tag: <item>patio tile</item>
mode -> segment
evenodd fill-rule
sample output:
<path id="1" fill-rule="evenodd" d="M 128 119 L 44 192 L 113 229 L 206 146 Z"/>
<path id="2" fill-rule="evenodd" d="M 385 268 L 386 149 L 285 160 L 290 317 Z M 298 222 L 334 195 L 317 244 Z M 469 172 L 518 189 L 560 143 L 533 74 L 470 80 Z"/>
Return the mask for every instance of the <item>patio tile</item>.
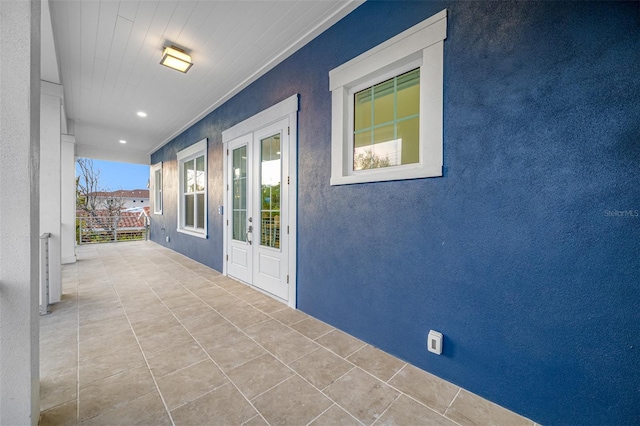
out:
<path id="1" fill-rule="evenodd" d="M 248 399 L 252 399 L 276 385 L 291 377 L 294 373 L 282 363 L 269 354 L 265 354 L 227 372 L 229 378 Z"/>
<path id="2" fill-rule="evenodd" d="M 245 331 L 247 335 L 259 343 L 264 345 L 265 344 L 272 341 L 277 338 L 292 332 L 292 329 L 275 320 L 270 320 L 248 328 Z"/>
<path id="3" fill-rule="evenodd" d="M 369 345 L 367 345 L 362 348 L 347 358 L 351 362 L 385 382 L 391 378 L 395 374 L 406 364 L 398 359 L 380 350 Z"/>
<path id="4" fill-rule="evenodd" d="M 77 426 L 77 400 L 74 400 L 67 403 L 41 412 L 39 426 Z"/>
<path id="5" fill-rule="evenodd" d="M 171 425 L 172 423 L 170 418 L 157 392 L 151 392 L 143 396 L 128 403 L 103 412 L 95 417 L 84 421 L 80 424 L 83 426 L 125 425 L 130 426 L 145 426 L 152 425 L 156 426 Z"/>
<path id="6" fill-rule="evenodd" d="M 359 426 L 363 424 L 361 423 L 348 413 L 338 406 L 334 404 L 327 410 L 314 420 L 309 426 Z"/>
<path id="7" fill-rule="evenodd" d="M 141 338 L 139 339 L 140 345 L 147 356 L 165 349 L 172 346 L 182 343 L 186 344 L 192 342 L 193 338 L 184 327 L 179 326 L 164 330 L 160 330 L 155 334 L 149 337 Z"/>
<path id="8" fill-rule="evenodd" d="M 181 325 L 169 311 L 165 312 L 167 313 L 161 312 L 142 321 L 132 323 L 133 328 L 136 335 L 139 339 L 149 338 L 161 332 L 174 328 L 180 329 Z"/>
<path id="9" fill-rule="evenodd" d="M 236 388 L 228 383 L 172 411 L 171 414 L 177 426 L 207 425 L 212 423 L 213 418 L 217 424 L 224 425 L 239 425 L 252 418 L 257 414 L 255 410 L 243 396 L 238 392 Z"/>
<path id="10" fill-rule="evenodd" d="M 227 320 L 208 307 L 197 316 L 194 316 L 183 319 L 181 319 L 182 325 L 193 335 L 201 331 L 207 332 L 213 328 L 227 322 Z"/>
<path id="11" fill-rule="evenodd" d="M 320 348 L 297 360 L 290 365 L 295 371 L 308 381 L 319 389 L 323 389 L 355 367 L 348 362 L 323 348 Z"/>
<path id="12" fill-rule="evenodd" d="M 208 347 L 204 344 L 203 346 L 210 356 L 223 371 L 228 371 L 266 353 L 265 350 L 250 339 L 245 336 L 243 336 L 231 344 L 215 345 L 215 347 Z"/>
<path id="13" fill-rule="evenodd" d="M 431 374 L 410 365 L 406 365 L 393 379 L 389 381 L 390 385 L 414 398 L 418 401 L 442 414 L 449 406 L 460 388 Z"/>
<path id="14" fill-rule="evenodd" d="M 461 425 L 500 425 L 523 426 L 534 426 L 533 422 L 487 400 L 465 390 L 461 390 L 445 414 L 445 416 Z"/>
<path id="15" fill-rule="evenodd" d="M 406 396 L 401 395 L 378 420 L 375 425 L 413 425 L 418 426 L 422 425 L 427 426 L 456 426 L 456 424 L 450 420 L 430 409 Z"/>
<path id="16" fill-rule="evenodd" d="M 352 354 L 367 344 L 341 331 L 336 329 L 317 339 L 315 341 L 326 348 L 345 358 Z"/>
<path id="17" fill-rule="evenodd" d="M 248 307 L 243 307 L 240 311 L 234 314 L 227 317 L 228 320 L 236 325 L 239 329 L 245 329 L 252 326 L 266 321 L 270 319 L 266 314 L 254 308 Z"/>
<path id="18" fill-rule="evenodd" d="M 55 377 L 46 376 L 41 379 L 40 384 L 40 410 L 46 410 L 72 401 L 76 401 L 77 397 L 77 370 L 71 370 L 66 373 Z"/>
<path id="19" fill-rule="evenodd" d="M 147 361 L 153 375 L 157 378 L 161 377 L 202 361 L 208 358 L 207 354 L 203 351 L 197 343 L 193 342 L 188 344 L 180 344 L 156 353 L 148 357 Z"/>
<path id="20" fill-rule="evenodd" d="M 291 329 L 292 328 L 311 339 L 315 339 L 326 334 L 334 329 L 334 328 L 314 318 L 310 317 L 306 319 L 291 325 Z"/>
<path id="21" fill-rule="evenodd" d="M 293 331 L 285 335 L 278 336 L 271 340 L 264 343 L 263 345 L 266 349 L 277 357 L 281 361 L 286 364 L 290 363 L 317 349 L 319 346 L 298 332 Z"/>
<path id="22" fill-rule="evenodd" d="M 86 340 L 80 341 L 79 347 L 80 351 L 80 357 L 84 359 L 91 358 L 121 349 L 130 346 L 136 346 L 137 342 L 133 333 L 130 328 L 128 329 L 123 329 L 117 332 L 100 336 Z"/>
<path id="23" fill-rule="evenodd" d="M 379 380 L 371 376 L 357 367 L 350 372 L 340 378 L 326 389 L 325 393 L 344 409 L 364 424 L 369 425 L 384 413 L 384 412 L 395 400 L 398 397 L 399 393 Z M 359 390 L 354 393 L 354 389 Z"/>
<path id="24" fill-rule="evenodd" d="M 141 366 L 91 383 L 86 386 L 80 388 L 79 407 L 79 417 L 81 421 L 86 420 L 112 408 L 138 398 L 152 392 L 156 389 L 150 373 L 146 366 Z"/>
<path id="25" fill-rule="evenodd" d="M 285 307 L 277 311 L 270 313 L 271 316 L 286 325 L 290 325 L 294 323 L 299 322 L 309 317 L 308 315 L 298 310 L 289 307 Z"/>
<path id="26" fill-rule="evenodd" d="M 218 368 L 208 359 L 156 379 L 158 386 L 167 405 L 170 410 L 174 409 L 203 395 L 227 382 L 226 378 Z"/>
<path id="27" fill-rule="evenodd" d="M 136 367 L 145 365 L 145 361 L 139 348 L 137 345 L 133 345 L 88 359 L 80 358 L 79 370 L 80 385 L 84 386 L 90 383 Z"/>
<path id="28" fill-rule="evenodd" d="M 252 302 L 251 305 L 260 310 L 269 314 L 281 310 L 283 306 L 287 306 L 283 303 L 264 295 L 261 299 Z"/>
<path id="29" fill-rule="evenodd" d="M 244 425 L 241 426 L 268 426 L 268 423 L 260 416 L 262 415 L 256 415 L 248 421 L 242 424 Z"/>
<path id="30" fill-rule="evenodd" d="M 329 399 L 298 376 L 294 376 L 288 380 L 256 398 L 253 403 L 270 425 L 303 425 L 307 424 L 314 419 L 333 404 Z"/>

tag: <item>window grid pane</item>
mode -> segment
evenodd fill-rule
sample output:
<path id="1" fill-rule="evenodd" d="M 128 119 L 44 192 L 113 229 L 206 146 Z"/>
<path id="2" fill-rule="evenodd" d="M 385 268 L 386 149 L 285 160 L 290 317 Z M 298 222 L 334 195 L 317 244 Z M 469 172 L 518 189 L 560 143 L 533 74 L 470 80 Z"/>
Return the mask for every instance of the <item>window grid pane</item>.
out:
<path id="1" fill-rule="evenodd" d="M 194 209 L 195 211 L 194 205 L 195 199 L 194 195 L 188 194 L 184 196 L 185 208 L 185 227 L 194 227 Z"/>
<path id="2" fill-rule="evenodd" d="M 419 68 L 413 70 L 377 84 L 354 94 L 354 157 L 353 167 L 354 171 L 416 163 L 419 161 Z"/>
<path id="3" fill-rule="evenodd" d="M 205 210 L 204 208 L 205 204 L 204 197 L 205 197 L 204 193 L 200 193 L 196 195 L 196 228 L 200 229 L 204 229 L 205 219 Z"/>
<path id="4" fill-rule="evenodd" d="M 205 183 L 205 169 L 204 156 L 200 156 L 195 159 L 196 167 L 195 190 L 196 191 L 204 191 Z"/>
<path id="5" fill-rule="evenodd" d="M 194 192 L 195 186 L 195 179 L 194 160 L 190 160 L 184 163 L 184 177 L 183 175 L 184 183 L 184 187 L 183 189 L 184 193 L 190 193 Z"/>
<path id="6" fill-rule="evenodd" d="M 155 170 L 155 181 L 154 185 L 155 191 L 155 195 L 154 199 L 155 205 L 155 211 L 158 212 L 162 211 L 162 170 Z"/>

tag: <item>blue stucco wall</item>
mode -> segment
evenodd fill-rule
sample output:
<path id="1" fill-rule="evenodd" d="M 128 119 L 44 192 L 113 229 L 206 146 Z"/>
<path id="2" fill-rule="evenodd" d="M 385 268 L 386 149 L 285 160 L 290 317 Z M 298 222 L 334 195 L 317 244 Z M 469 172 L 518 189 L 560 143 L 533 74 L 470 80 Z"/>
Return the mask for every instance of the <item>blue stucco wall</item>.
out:
<path id="1" fill-rule="evenodd" d="M 298 165 L 298 308 L 445 379 L 543 424 L 639 424 L 640 420 L 640 77 L 640 10 L 637 2 L 369 2 L 361 7 L 152 156 L 152 162 L 165 161 L 165 214 L 153 222 L 151 238 L 221 271 L 222 267 L 222 218 L 215 213 L 223 198 L 221 131 L 296 93 L 300 94 Z M 445 58 L 444 136 L 445 176 L 440 178 L 330 187 L 330 111 L 328 71 L 445 8 L 449 11 Z M 175 234 L 176 151 L 209 136 L 209 240 Z M 445 334 L 444 353 L 439 357 L 427 352 L 424 341 L 430 328 Z"/>

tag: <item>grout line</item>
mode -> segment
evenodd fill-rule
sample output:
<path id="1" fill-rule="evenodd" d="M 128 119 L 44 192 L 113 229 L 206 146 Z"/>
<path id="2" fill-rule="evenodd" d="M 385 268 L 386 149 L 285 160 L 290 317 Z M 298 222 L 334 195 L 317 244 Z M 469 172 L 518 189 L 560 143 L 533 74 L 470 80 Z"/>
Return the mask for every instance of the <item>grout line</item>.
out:
<path id="1" fill-rule="evenodd" d="M 190 400 L 186 401 L 175 407 L 172 411 L 174 411 L 197 400 L 202 398 L 206 396 L 227 385 L 231 385 L 231 381 L 226 381 L 220 385 L 213 388 L 203 394 L 196 397 Z"/>
<path id="2" fill-rule="evenodd" d="M 385 409 L 374 421 L 371 425 L 372 426 L 374 426 L 384 415 L 391 407 L 403 394 L 404 393 L 399 393 L 391 404 L 388 405 Z"/>
<path id="3" fill-rule="evenodd" d="M 335 403 L 331 405 L 330 406 L 308 422 L 307 425 L 308 426 L 318 419 L 327 412 L 333 407 L 335 406 Z"/>
<path id="4" fill-rule="evenodd" d="M 79 285 L 80 283 L 79 276 L 77 276 L 76 283 L 76 314 L 77 328 L 76 332 L 77 348 L 77 359 L 76 390 L 76 424 L 80 423 L 80 368 L 80 296 L 79 291 L 80 293 Z M 80 262 L 80 259 L 77 259 L 76 262 Z M 77 273 L 77 266 L 76 268 L 76 275 Z"/>
<path id="5" fill-rule="evenodd" d="M 442 414 L 442 415 L 446 417 L 446 414 L 450 407 L 452 406 L 454 402 L 458 397 L 461 392 L 462 388 L 460 386 L 456 394 L 450 402 L 445 410 Z"/>
<path id="6" fill-rule="evenodd" d="M 262 392 L 251 398 L 252 401 L 257 399 L 263 395 L 274 389 L 284 383 L 290 380 L 297 375 L 294 371 L 293 373 L 294 373 L 278 383 L 274 385 Z"/>
<path id="7" fill-rule="evenodd" d="M 351 363 L 352 367 L 353 368 L 351 368 L 343 374 L 338 377 L 332 382 L 321 389 L 320 390 L 324 395 L 325 391 L 325 390 L 338 381 L 358 367 L 352 364 Z"/>
<path id="8" fill-rule="evenodd" d="M 408 364 L 408 363 L 405 362 L 403 366 L 384 383 L 390 384 L 388 383 L 394 379 L 401 371 L 405 369 Z"/>

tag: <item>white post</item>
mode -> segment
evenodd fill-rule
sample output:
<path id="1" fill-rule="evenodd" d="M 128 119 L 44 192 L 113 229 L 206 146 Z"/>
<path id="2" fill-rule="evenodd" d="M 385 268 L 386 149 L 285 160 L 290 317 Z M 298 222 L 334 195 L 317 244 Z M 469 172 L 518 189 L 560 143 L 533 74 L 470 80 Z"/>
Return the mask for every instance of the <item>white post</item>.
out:
<path id="1" fill-rule="evenodd" d="M 75 245 L 76 235 L 76 201 L 75 166 L 75 137 L 63 133 L 61 145 L 61 240 L 62 264 L 76 263 Z"/>
<path id="2" fill-rule="evenodd" d="M 37 425 L 39 417 L 39 197 L 40 31 L 40 1 L 2 0 L 0 4 L 0 96 L 0 425 Z"/>
<path id="3" fill-rule="evenodd" d="M 59 85 L 43 81 L 41 81 L 40 129 L 40 226 L 41 232 L 50 233 L 49 244 L 49 302 L 53 304 L 60 301 L 62 292 L 61 273 L 61 168 L 61 101 L 63 97 L 63 88 Z"/>

